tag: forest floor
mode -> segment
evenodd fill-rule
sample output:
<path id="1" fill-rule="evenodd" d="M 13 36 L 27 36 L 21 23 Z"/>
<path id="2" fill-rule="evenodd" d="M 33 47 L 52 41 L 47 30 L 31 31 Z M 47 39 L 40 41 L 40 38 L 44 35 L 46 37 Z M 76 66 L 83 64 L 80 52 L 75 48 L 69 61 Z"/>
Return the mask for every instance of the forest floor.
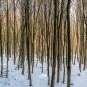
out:
<path id="1" fill-rule="evenodd" d="M 17 69 L 17 65 L 15 65 L 13 64 L 13 60 L 14 59 L 10 58 L 9 63 L 9 72 L 8 72 L 9 74 L 7 79 L 6 76 L 0 77 L 0 87 L 29 87 L 29 81 L 27 77 L 28 77 L 27 67 L 26 63 L 27 65 L 27 62 L 25 62 L 25 75 L 23 75 L 21 74 L 22 70 L 21 69 L 19 70 Z M 32 84 L 33 86 L 31 87 L 49 87 L 47 84 L 48 81 L 47 76 L 47 65 L 48 64 L 44 63 L 44 71 L 42 74 L 41 70 L 42 72 L 42 67 L 41 69 L 42 66 L 40 62 L 39 61 L 36 68 L 36 60 L 35 62 L 34 73 L 32 75 Z M 86 84 L 87 80 L 87 70 L 83 71 L 83 69 L 81 73 L 80 74 L 78 63 L 75 64 L 77 65 L 72 65 L 71 80 L 71 87 L 87 87 L 87 82 Z M 67 87 L 67 83 L 66 79 L 64 85 L 62 82 L 63 73 L 61 70 L 60 75 L 60 81 L 58 84 L 55 80 L 55 87 Z M 4 61 L 4 68 L 6 67 L 6 63 Z M 5 73 L 5 68 L 4 71 L 4 76 L 6 72 Z M 50 70 L 52 70 L 51 67 Z"/>

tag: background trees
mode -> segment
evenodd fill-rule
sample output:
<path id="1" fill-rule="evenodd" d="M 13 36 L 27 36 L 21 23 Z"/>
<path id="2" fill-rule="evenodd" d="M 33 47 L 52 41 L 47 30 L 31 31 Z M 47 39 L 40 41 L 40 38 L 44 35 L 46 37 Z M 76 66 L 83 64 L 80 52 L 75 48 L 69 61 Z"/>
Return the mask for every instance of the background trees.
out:
<path id="1" fill-rule="evenodd" d="M 71 67 L 71 60 L 74 65 L 78 60 L 80 72 L 82 69 L 82 65 L 84 65 L 84 70 L 86 69 L 87 59 L 87 54 L 86 56 L 87 48 L 87 8 L 86 10 L 87 5 L 87 1 L 85 0 L 72 0 L 74 1 L 68 0 L 10 0 L 4 1 L 6 0 L 0 0 L 0 58 L 1 56 L 0 62 L 1 66 L 0 68 L 1 72 L 1 76 L 3 76 L 3 55 L 5 54 L 7 59 L 6 76 L 7 78 L 8 76 L 8 63 L 10 57 L 13 58 L 14 64 L 18 64 L 18 69 L 22 68 L 22 73 L 24 76 L 25 70 L 25 60 L 27 61 L 28 71 L 28 78 L 30 82 L 30 87 L 33 83 L 32 82 L 32 78 L 31 71 L 33 74 L 34 70 L 34 67 L 37 66 L 39 61 L 42 65 L 41 69 L 42 73 L 44 72 L 43 65 L 45 61 L 47 64 L 47 68 L 48 84 L 52 87 L 56 86 L 55 85 L 55 80 L 60 81 L 60 72 L 62 69 L 63 73 L 63 84 L 65 81 L 65 74 L 67 71 L 67 86 L 70 87 L 71 81 L 70 83 Z M 36 66 L 35 64 L 36 59 L 37 60 Z M 57 72 L 57 77 L 55 77 L 55 76 Z M 51 68 L 52 66 L 52 71 L 50 70 Z M 37 58 L 34 57 L 37 56 Z M 18 59 L 16 58 L 19 57 Z"/>

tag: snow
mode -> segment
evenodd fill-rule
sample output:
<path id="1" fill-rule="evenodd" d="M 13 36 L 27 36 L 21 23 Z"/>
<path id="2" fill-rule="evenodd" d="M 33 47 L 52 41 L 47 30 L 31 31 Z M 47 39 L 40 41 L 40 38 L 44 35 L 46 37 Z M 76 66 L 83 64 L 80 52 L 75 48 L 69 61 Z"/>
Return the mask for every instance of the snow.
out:
<path id="1" fill-rule="evenodd" d="M 8 72 L 9 74 L 7 79 L 5 75 L 6 71 L 5 73 L 6 62 L 6 58 L 3 59 L 5 59 L 4 64 L 4 76 L 2 77 L 0 77 L 0 87 L 30 87 L 29 84 L 28 76 L 27 67 L 27 63 L 25 60 L 25 67 L 26 65 L 25 70 L 25 74 L 23 75 L 21 74 L 22 70 L 23 69 L 18 70 L 17 67 L 17 63 L 15 66 L 13 63 L 13 58 L 10 58 L 9 63 L 9 72 Z M 31 87 L 50 87 L 46 84 L 48 84 L 47 71 L 47 65 L 44 61 L 44 71 L 42 74 L 42 70 L 41 68 L 42 66 L 40 62 L 39 61 L 36 68 L 36 62 L 35 60 L 34 73 L 32 75 L 32 84 L 33 86 Z M 83 71 L 83 69 L 81 73 L 80 74 L 79 67 L 78 63 L 75 64 L 77 65 L 72 65 L 71 80 L 71 85 L 72 83 L 71 87 L 87 87 L 87 82 L 86 84 L 87 80 L 87 70 Z M 62 82 L 63 73 L 64 72 L 60 71 L 60 81 L 58 84 L 55 80 L 55 87 L 67 87 L 67 78 L 64 84 Z M 50 66 L 50 73 L 52 69 Z"/>

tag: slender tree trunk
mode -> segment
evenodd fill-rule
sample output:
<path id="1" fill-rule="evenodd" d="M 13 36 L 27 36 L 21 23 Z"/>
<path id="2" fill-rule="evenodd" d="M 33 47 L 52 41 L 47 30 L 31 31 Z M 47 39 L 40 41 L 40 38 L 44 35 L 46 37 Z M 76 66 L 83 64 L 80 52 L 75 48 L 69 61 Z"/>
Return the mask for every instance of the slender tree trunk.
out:
<path id="1" fill-rule="evenodd" d="M 30 48 L 29 46 L 30 46 L 29 42 L 30 44 L 29 39 L 30 41 L 30 29 L 29 16 L 29 8 L 30 4 L 29 6 L 30 1 L 28 0 L 26 0 L 25 3 L 25 20 L 26 32 L 26 40 L 27 50 L 27 54 L 28 66 L 28 78 L 30 81 L 30 86 L 32 86 L 31 76 L 30 63 L 30 50 L 29 52 Z"/>
<path id="2" fill-rule="evenodd" d="M 15 41 L 15 21 L 16 17 L 15 12 L 16 11 L 15 6 L 15 0 L 13 0 L 14 2 L 14 65 L 16 62 L 15 51 L 15 44 L 16 46 Z"/>
<path id="3" fill-rule="evenodd" d="M 3 74 L 3 57 L 2 44 L 2 27 L 1 14 L 1 0 L 0 1 L 0 50 L 1 54 L 0 52 L 1 58 L 1 77 Z"/>
<path id="4" fill-rule="evenodd" d="M 9 22 L 8 14 L 9 16 L 8 11 L 8 0 L 7 1 L 7 61 L 6 74 L 7 79 L 8 77 L 8 66 L 9 54 L 9 25 L 8 20 Z"/>
<path id="5" fill-rule="evenodd" d="M 68 0 L 67 9 L 67 30 L 68 42 L 68 60 L 67 73 L 67 87 L 70 87 L 71 80 L 70 76 L 71 78 L 71 51 L 70 38 L 70 10 L 71 0 Z"/>
<path id="6" fill-rule="evenodd" d="M 55 70 L 56 66 L 56 27 L 57 29 L 56 25 L 57 27 L 56 23 L 57 25 L 56 20 L 57 8 L 56 9 L 57 5 L 57 0 L 54 0 L 54 32 L 52 33 L 54 33 L 53 37 L 54 35 L 53 46 L 53 60 L 52 73 L 51 86 L 49 87 L 54 87 L 55 81 L 55 74 L 56 68 Z"/>

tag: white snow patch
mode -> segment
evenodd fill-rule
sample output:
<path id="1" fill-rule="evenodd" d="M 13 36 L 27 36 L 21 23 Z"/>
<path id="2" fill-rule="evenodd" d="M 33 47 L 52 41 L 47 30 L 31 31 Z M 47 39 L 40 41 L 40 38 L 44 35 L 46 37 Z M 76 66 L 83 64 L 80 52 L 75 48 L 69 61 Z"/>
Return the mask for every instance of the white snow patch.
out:
<path id="1" fill-rule="evenodd" d="M 2 77 L 0 77 L 0 87 L 30 87 L 29 84 L 28 76 L 27 67 L 27 62 L 25 62 L 25 75 L 23 75 L 21 74 L 22 70 L 23 69 L 17 70 L 17 65 L 15 65 L 13 64 L 13 60 L 14 59 L 10 58 L 9 63 L 9 72 L 8 72 L 9 74 L 7 79 L 6 76 Z M 31 87 L 50 87 L 46 84 L 48 84 L 47 69 L 47 65 L 44 61 L 44 69 L 42 74 L 42 68 L 41 68 L 42 66 L 40 62 L 39 61 L 36 68 L 36 58 L 35 60 L 34 73 L 30 75 L 32 75 L 32 84 L 33 86 Z M 72 65 L 71 68 L 72 66 L 71 79 L 71 83 L 72 83 L 71 87 L 87 87 L 87 82 L 86 84 L 87 80 L 87 70 L 84 71 L 82 70 L 81 74 L 79 70 L 79 65 L 77 62 L 76 65 Z M 60 71 L 60 81 L 58 84 L 55 80 L 55 87 L 67 87 L 67 79 L 66 80 L 64 84 L 62 82 L 63 73 L 64 72 Z M 6 58 L 4 58 L 5 62 L 4 60 L 4 76 L 6 73 Z M 50 68 L 50 73 L 52 70 L 52 68 Z M 66 77 L 67 77 L 67 73 L 66 72 Z M 50 75 L 51 77 L 51 74 Z"/>

